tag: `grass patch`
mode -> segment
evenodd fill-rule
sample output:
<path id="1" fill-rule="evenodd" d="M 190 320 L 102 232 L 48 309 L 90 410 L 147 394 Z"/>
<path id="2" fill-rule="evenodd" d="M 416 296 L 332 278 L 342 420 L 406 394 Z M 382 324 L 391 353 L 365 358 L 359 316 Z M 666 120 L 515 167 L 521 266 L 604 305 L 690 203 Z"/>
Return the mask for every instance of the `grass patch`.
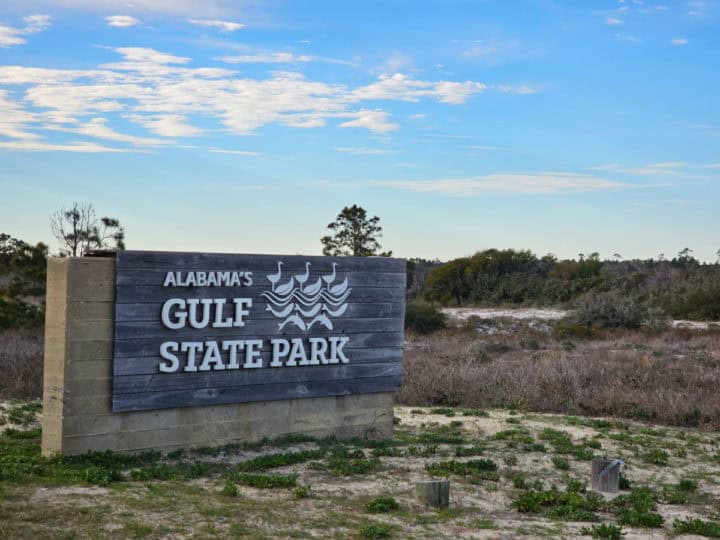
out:
<path id="1" fill-rule="evenodd" d="M 495 480 L 499 479 L 497 464 L 493 461 L 488 459 L 477 459 L 464 462 L 453 460 L 444 461 L 427 464 L 424 469 L 432 476 L 441 476 L 446 477 L 452 475 L 467 476 L 471 476 L 478 479 Z"/>
<path id="2" fill-rule="evenodd" d="M 237 464 L 233 469 L 238 472 L 262 472 L 274 468 L 297 464 L 312 460 L 322 459 L 326 452 L 323 450 L 310 450 L 304 451 L 281 453 L 259 456 L 253 459 Z"/>
<path id="3" fill-rule="evenodd" d="M 598 525 L 595 525 L 591 527 L 583 528 L 581 531 L 582 534 L 590 536 L 595 539 L 621 540 L 624 535 L 621 527 L 613 524 L 602 524 Z"/>
<path id="4" fill-rule="evenodd" d="M 566 491 L 562 492 L 555 489 L 547 490 L 528 490 L 521 493 L 512 503 L 517 510 L 523 513 L 531 513 L 542 514 L 552 519 L 557 519 L 567 521 L 597 521 L 599 516 L 595 513 L 603 507 L 603 498 L 595 493 L 586 491 L 584 484 L 577 481 L 569 481 Z"/>
<path id="5" fill-rule="evenodd" d="M 262 489 L 291 488 L 296 486 L 297 475 L 293 474 L 289 475 L 271 474 L 237 473 L 231 478 L 239 484 Z"/>
<path id="6" fill-rule="evenodd" d="M 664 520 L 662 516 L 656 512 L 657 506 L 658 494 L 650 488 L 644 487 L 632 489 L 630 494 L 620 496 L 613 500 L 613 504 L 614 510 L 620 524 L 633 527 L 658 528 L 662 526 Z"/>
<path id="7" fill-rule="evenodd" d="M 482 455 L 484 451 L 483 447 L 478 445 L 474 445 L 469 447 L 464 447 L 460 446 L 455 448 L 455 457 L 468 457 Z"/>
<path id="8" fill-rule="evenodd" d="M 697 518 L 688 518 L 683 520 L 675 520 L 673 523 L 673 532 L 677 534 L 694 534 L 714 538 L 720 538 L 720 522 L 705 521 Z"/>
<path id="9" fill-rule="evenodd" d="M 379 468 L 381 462 L 377 457 L 366 458 L 364 452 L 359 449 L 353 450 L 346 447 L 339 446 L 332 450 L 328 463 L 330 469 L 333 475 L 338 476 L 347 476 L 361 474 L 367 474 Z"/>
<path id="10" fill-rule="evenodd" d="M 570 467 L 569 461 L 566 458 L 559 456 L 552 456 L 552 462 L 556 469 L 568 471 Z"/>
<path id="11" fill-rule="evenodd" d="M 11 423 L 26 427 L 36 422 L 37 420 L 37 415 L 42 409 L 42 403 L 39 399 L 34 401 L 24 402 L 14 402 L 10 403 L 10 407 L 7 413 L 7 420 Z"/>
<path id="12" fill-rule="evenodd" d="M 392 535 L 393 529 L 390 525 L 379 523 L 368 523 L 360 527 L 359 534 L 362 538 L 373 539 L 389 538 Z"/>
<path id="13" fill-rule="evenodd" d="M 427 429 L 418 435 L 417 442 L 427 444 L 462 444 L 465 442 L 464 435 L 462 428 L 462 422 L 452 422 L 448 425 L 434 426 L 429 429 Z"/>
<path id="14" fill-rule="evenodd" d="M 399 509 L 399 503 L 393 497 L 389 496 L 384 496 L 382 497 L 378 497 L 367 503 L 366 510 L 371 513 L 387 513 Z"/>

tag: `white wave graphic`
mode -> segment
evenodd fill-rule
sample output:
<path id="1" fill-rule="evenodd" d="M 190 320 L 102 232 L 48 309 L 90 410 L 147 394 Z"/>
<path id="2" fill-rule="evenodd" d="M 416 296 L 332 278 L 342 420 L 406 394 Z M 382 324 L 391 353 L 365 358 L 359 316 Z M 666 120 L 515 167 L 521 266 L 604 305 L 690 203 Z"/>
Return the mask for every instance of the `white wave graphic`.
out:
<path id="1" fill-rule="evenodd" d="M 352 290 L 349 286 L 347 275 L 340 283 L 335 283 L 338 277 L 336 271 L 337 263 L 332 263 L 332 273 L 320 276 L 314 283 L 305 285 L 309 278 L 311 262 L 306 262 L 304 273 L 290 276 L 288 280 L 283 283 L 282 261 L 278 261 L 278 272 L 266 276 L 271 285 L 271 290 L 261 294 L 268 302 L 267 309 L 275 317 L 282 320 L 278 325 L 280 330 L 291 324 L 304 331 L 308 331 L 316 324 L 332 330 L 334 325 L 330 317 L 338 317 L 344 314 L 348 307 L 347 300 Z"/>

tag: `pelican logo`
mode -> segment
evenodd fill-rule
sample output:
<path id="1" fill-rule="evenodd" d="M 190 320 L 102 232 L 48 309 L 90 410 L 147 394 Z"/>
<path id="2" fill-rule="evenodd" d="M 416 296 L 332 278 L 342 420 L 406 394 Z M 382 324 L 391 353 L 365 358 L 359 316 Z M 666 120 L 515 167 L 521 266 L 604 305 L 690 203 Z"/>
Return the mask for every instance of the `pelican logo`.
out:
<path id="1" fill-rule="evenodd" d="M 338 284 L 337 263 L 333 263 L 331 273 L 319 275 L 316 280 L 311 280 L 310 262 L 305 262 L 305 273 L 284 276 L 282 270 L 282 262 L 278 260 L 276 273 L 266 275 L 271 285 L 271 290 L 261 294 L 268 302 L 267 309 L 277 318 L 282 320 L 278 325 L 279 331 L 291 323 L 303 331 L 310 331 L 314 325 L 319 324 L 333 331 L 333 324 L 331 318 L 343 315 L 347 309 L 347 300 L 351 291 L 347 276 Z"/>

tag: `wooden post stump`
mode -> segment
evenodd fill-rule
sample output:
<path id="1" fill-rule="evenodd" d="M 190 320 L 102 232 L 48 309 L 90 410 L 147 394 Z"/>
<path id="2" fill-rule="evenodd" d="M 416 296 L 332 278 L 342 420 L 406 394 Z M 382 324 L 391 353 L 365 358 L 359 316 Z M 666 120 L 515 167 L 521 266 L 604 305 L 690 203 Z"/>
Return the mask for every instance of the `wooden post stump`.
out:
<path id="1" fill-rule="evenodd" d="M 593 490 L 602 492 L 615 493 L 619 492 L 619 485 L 620 471 L 623 464 L 622 460 L 598 459 L 592 459 L 591 482 L 591 486 Z"/>
<path id="2" fill-rule="evenodd" d="M 428 506 L 439 508 L 447 508 L 449 505 L 449 496 L 450 482 L 447 480 L 435 480 L 431 481 L 421 481 L 415 483 L 415 490 L 417 498 Z"/>

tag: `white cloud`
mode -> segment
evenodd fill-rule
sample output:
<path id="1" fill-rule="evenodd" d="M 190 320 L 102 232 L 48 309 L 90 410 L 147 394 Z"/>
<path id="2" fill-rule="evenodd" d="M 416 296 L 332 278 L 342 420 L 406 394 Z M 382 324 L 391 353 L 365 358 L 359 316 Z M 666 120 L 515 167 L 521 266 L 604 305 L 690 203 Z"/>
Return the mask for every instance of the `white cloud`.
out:
<path id="1" fill-rule="evenodd" d="M 241 29 L 246 27 L 246 25 L 240 23 L 228 21 L 221 20 L 207 19 L 188 19 L 188 22 L 193 23 L 191 24 L 207 27 L 216 28 L 223 32 L 233 32 Z"/>
<path id="2" fill-rule="evenodd" d="M 213 153 L 217 153 L 237 155 L 246 156 L 259 157 L 263 155 L 262 153 L 253 151 L 249 151 L 235 150 L 214 148 L 210 148 L 209 151 Z"/>
<path id="3" fill-rule="evenodd" d="M 135 47 L 124 47 L 113 49 L 117 52 L 122 55 L 125 61 L 130 62 L 144 63 L 163 64 L 185 64 L 191 60 L 186 57 L 180 57 L 160 52 L 151 48 Z M 113 66 L 112 63 L 107 65 Z"/>
<path id="4" fill-rule="evenodd" d="M 684 38 L 673 38 L 670 42 L 674 45 L 685 45 L 688 43 L 688 39 Z"/>
<path id="5" fill-rule="evenodd" d="M 26 22 L 26 26 L 24 29 L 24 34 L 30 34 L 37 33 L 43 31 L 48 28 L 51 24 L 51 17 L 48 15 L 37 14 L 24 17 L 24 21 Z"/>
<path id="6" fill-rule="evenodd" d="M 401 74 L 382 76 L 366 85 L 350 86 L 310 80 L 298 72 L 276 71 L 264 78 L 243 77 L 234 70 L 192 65 L 191 59 L 144 47 L 121 47 L 112 50 L 121 57 L 119 61 L 101 64 L 95 68 L 80 70 L 0 65 L 0 133 L 9 138 L 24 141 L 41 139 L 53 132 L 64 132 L 141 147 L 163 144 L 165 138 L 195 137 L 217 129 L 243 136 L 270 124 L 309 129 L 331 124 L 344 128 L 361 128 L 377 133 L 387 133 L 399 129 L 387 109 L 368 106 L 372 102 L 408 101 L 413 102 L 428 100 L 457 105 L 464 103 L 472 95 L 483 92 L 488 86 L 478 82 L 432 81 L 420 80 Z M 127 133 L 114 125 L 121 117 L 145 129 L 147 133 Z M 91 151 L 90 147 L 73 147 L 71 151 Z M 37 148 L 50 148 L 48 141 Z"/>
<path id="7" fill-rule="evenodd" d="M 37 14 L 24 17 L 25 26 L 20 28 L 13 27 L 0 24 L 0 47 L 3 48 L 23 44 L 27 42 L 22 36 L 33 34 L 43 31 L 49 27 L 51 23 L 51 18 L 47 15 Z"/>
<path id="8" fill-rule="evenodd" d="M 356 155 L 381 155 L 395 153 L 394 151 L 386 149 L 365 147 L 338 147 L 334 149 L 341 153 L 346 153 Z"/>
<path id="9" fill-rule="evenodd" d="M 397 72 L 409 69 L 412 63 L 410 57 L 404 54 L 396 52 L 391 55 L 380 67 L 381 68 L 375 70 L 376 73 L 387 74 L 397 73 Z"/>
<path id="10" fill-rule="evenodd" d="M 18 5 L 25 6 L 26 4 L 39 5 L 54 8 L 66 8 L 88 10 L 102 13 L 123 11 L 142 12 L 150 12 L 186 16 L 214 16 L 221 16 L 231 11 L 236 0 L 204 0 L 200 2 L 196 0 L 14 0 Z M 7 2 L 13 0 L 3 0 Z"/>
<path id="11" fill-rule="evenodd" d="M 435 193 L 460 196 L 477 195 L 488 193 L 507 194 L 536 194 L 593 191 L 625 188 L 627 184 L 615 181 L 581 174 L 556 172 L 542 172 L 521 174 L 509 173 L 499 173 L 467 178 L 441 179 L 425 181 L 406 180 L 388 181 L 376 181 L 372 183 L 418 192 Z"/>
<path id="12" fill-rule="evenodd" d="M 706 166 L 676 161 L 667 161 L 648 164 L 643 166 L 630 167 L 614 163 L 587 168 L 590 170 L 612 172 L 628 175 L 641 176 L 696 178 L 699 177 L 688 170 L 706 168 Z"/>
<path id="13" fill-rule="evenodd" d="M 529 95 L 538 93 L 540 90 L 539 88 L 526 85 L 515 86 L 511 85 L 498 85 L 497 89 L 505 93 L 512 93 L 520 95 Z"/>
<path id="14" fill-rule="evenodd" d="M 357 101 L 372 100 L 391 100 L 418 101 L 424 97 L 434 97 L 443 103 L 460 104 L 465 102 L 470 95 L 481 92 L 487 88 L 486 84 L 468 81 L 460 83 L 456 82 L 442 81 L 436 83 L 417 80 L 400 73 L 391 76 L 381 75 L 378 81 L 357 89 L 353 92 L 352 99 Z"/>
<path id="15" fill-rule="evenodd" d="M 172 143 L 172 140 L 142 137 L 119 133 L 106 125 L 107 119 L 100 117 L 92 119 L 87 123 L 72 127 L 60 125 L 45 125 L 42 129 L 68 132 L 91 137 L 127 143 L 138 146 L 154 146 Z"/>
<path id="16" fill-rule="evenodd" d="M 266 54 L 231 56 L 225 56 L 217 58 L 217 60 L 227 63 L 233 64 L 246 63 L 285 63 L 306 62 L 310 62 L 313 58 L 307 55 L 295 55 L 291 53 L 268 53 Z"/>
<path id="17" fill-rule="evenodd" d="M 606 20 L 606 24 L 611 25 L 620 25 L 625 24 L 623 23 L 625 22 L 620 19 L 612 17 L 608 17 Z"/>
<path id="18" fill-rule="evenodd" d="M 166 137 L 186 137 L 200 135 L 203 131 L 186 123 L 186 119 L 184 116 L 175 114 L 168 114 L 166 115 L 156 115 L 150 116 L 134 115 L 128 116 L 131 120 L 142 125 L 150 131 L 158 135 Z"/>
<path id="19" fill-rule="evenodd" d="M 381 133 L 398 130 L 398 125 L 388 121 L 388 112 L 377 110 L 362 110 L 351 114 L 355 119 L 339 124 L 343 128 L 365 128 L 371 131 Z"/>
<path id="20" fill-rule="evenodd" d="M 105 153 L 107 152 L 114 153 L 127 151 L 122 149 L 107 147 L 96 143 L 88 142 L 75 142 L 64 144 L 58 144 L 35 141 L 0 141 L 0 149 L 16 151 L 57 151 L 87 153 Z"/>
<path id="21" fill-rule="evenodd" d="M 131 27 L 140 24 L 140 20 L 132 16 L 126 15 L 114 15 L 105 17 L 105 20 L 108 26 L 122 28 Z"/>

